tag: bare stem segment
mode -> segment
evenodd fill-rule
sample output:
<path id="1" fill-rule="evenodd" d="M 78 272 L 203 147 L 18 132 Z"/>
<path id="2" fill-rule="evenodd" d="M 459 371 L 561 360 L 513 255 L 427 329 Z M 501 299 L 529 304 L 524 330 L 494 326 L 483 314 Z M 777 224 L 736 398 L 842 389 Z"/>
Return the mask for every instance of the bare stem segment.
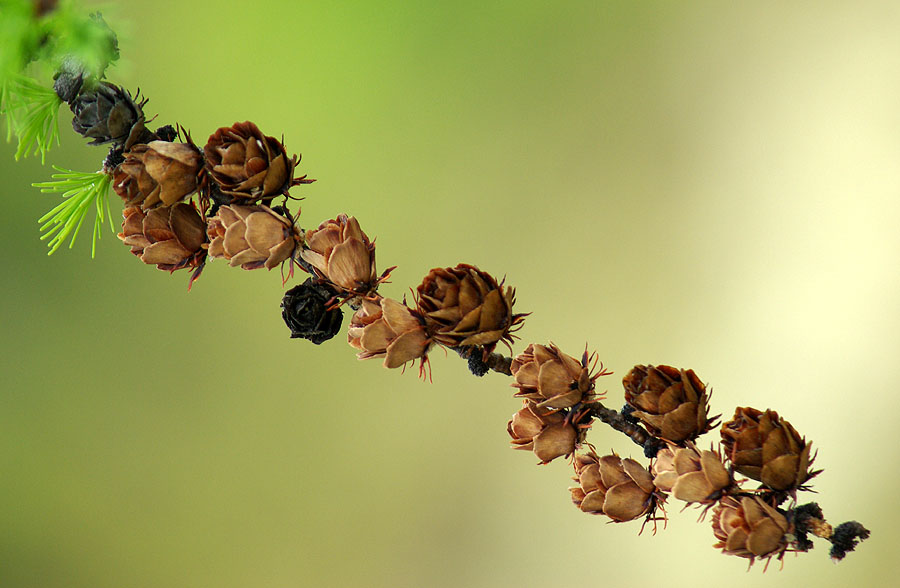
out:
<path id="1" fill-rule="evenodd" d="M 643 427 L 629 419 L 622 413 L 606 407 L 600 402 L 596 401 L 586 405 L 590 414 L 614 429 L 626 435 L 636 444 L 644 448 L 645 455 L 649 457 L 654 457 L 661 444 L 659 440 L 648 433 Z"/>

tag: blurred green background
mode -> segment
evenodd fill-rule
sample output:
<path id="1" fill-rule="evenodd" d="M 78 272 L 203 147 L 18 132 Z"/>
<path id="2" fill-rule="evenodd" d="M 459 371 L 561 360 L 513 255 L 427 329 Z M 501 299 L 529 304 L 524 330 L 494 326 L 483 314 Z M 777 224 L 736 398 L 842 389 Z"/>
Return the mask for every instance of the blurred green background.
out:
<path id="1" fill-rule="evenodd" d="M 456 356 L 433 352 L 433 384 L 356 358 L 341 336 L 319 347 L 289 338 L 278 308 L 283 289 L 278 271 L 243 272 L 212 262 L 189 294 L 185 271 L 171 276 L 140 263 L 107 231 L 92 262 L 88 237 L 48 258 L 35 221 L 58 200 L 29 186 L 50 176 L 49 163 L 90 172 L 106 155 L 69 131 L 69 114 L 61 116 L 62 144 L 47 159 L 13 162 L 14 144 L 0 145 L 2 275 L 2 394 L 0 398 L 0 585 L 12 587 L 361 587 L 722 586 L 895 585 L 897 440 L 900 335 L 900 35 L 900 7 L 894 2 L 738 3 L 704 2 L 358 2 L 158 0 L 103 8 L 119 36 L 122 61 L 108 73 L 112 80 L 151 98 L 145 109 L 159 124 L 179 122 L 201 143 L 218 127 L 249 119 L 303 156 L 300 170 L 319 181 L 301 189 L 304 228 L 346 211 L 378 242 L 379 269 L 399 265 L 383 294 L 399 298 L 432 267 L 471 262 L 517 286 L 517 310 L 530 312 L 516 347 L 551 340 L 573 355 L 588 344 L 616 374 L 602 381 L 612 406 L 622 405 L 620 378 L 637 362 L 692 367 L 713 389 L 713 410 L 729 418 L 737 404 L 776 409 L 819 449 L 815 499 L 833 523 L 857 518 L 873 530 L 871 539 L 836 567 L 828 560 L 826 542 L 767 571 L 713 551 L 710 524 L 673 504 L 667 529 L 637 536 L 640 523 L 616 525 L 579 513 L 569 502 L 570 465 L 535 466 L 534 455 L 509 450 L 506 421 L 519 406 L 504 376 L 471 377 Z M 638 447 L 599 424 L 589 438 L 599 449 L 639 457 Z"/>

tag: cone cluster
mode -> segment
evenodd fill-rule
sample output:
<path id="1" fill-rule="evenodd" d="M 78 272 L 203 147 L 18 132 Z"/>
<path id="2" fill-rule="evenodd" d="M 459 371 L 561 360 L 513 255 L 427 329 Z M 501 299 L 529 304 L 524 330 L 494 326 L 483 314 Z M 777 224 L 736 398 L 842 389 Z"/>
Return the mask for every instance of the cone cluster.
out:
<path id="1" fill-rule="evenodd" d="M 576 486 L 569 488 L 574 505 L 584 512 L 601 515 L 619 523 L 636 520 L 656 521 L 668 501 L 675 500 L 701 507 L 701 518 L 711 509 L 715 546 L 727 554 L 753 560 L 781 559 L 787 550 L 808 550 L 810 546 L 793 521 L 792 510 L 779 506 L 799 490 L 818 472 L 811 471 L 810 443 L 774 411 L 738 408 L 733 419 L 721 425 L 721 447 L 706 449 L 697 446 L 697 439 L 713 427 L 718 417 L 708 417 L 708 389 L 693 371 L 664 366 L 637 365 L 623 379 L 626 422 L 621 431 L 636 427 L 645 432 L 644 447 L 654 447 L 650 466 L 614 453 L 599 456 L 591 446 L 579 452 L 582 443 L 573 422 L 586 422 L 597 413 L 598 395 L 585 384 L 597 378 L 585 375 L 586 360 L 579 362 L 554 347 L 533 344 L 511 362 L 517 396 L 525 398 L 526 406 L 513 417 L 508 426 L 515 448 L 541 449 L 542 462 L 572 454 Z M 761 483 L 750 490 L 736 473 Z"/>
<path id="2" fill-rule="evenodd" d="M 144 110 L 146 101 L 109 82 L 89 83 L 84 76 L 63 71 L 54 87 L 73 112 L 73 130 L 96 144 L 111 145 L 104 168 L 112 178 L 112 187 L 124 202 L 124 220 L 119 238 L 143 261 L 166 271 L 193 268 L 191 284 L 199 275 L 207 259 L 220 258 L 245 269 L 273 268 L 292 257 L 304 240 L 286 206 L 272 206 L 272 201 L 279 196 L 287 199 L 291 187 L 312 182 L 308 177 L 295 175 L 300 156 L 289 156 L 282 142 L 263 133 L 253 122 L 241 122 L 215 130 L 201 150 L 187 132 L 167 126 L 149 130 Z"/>
<path id="3" fill-rule="evenodd" d="M 718 416 L 709 417 L 710 392 L 693 370 L 661 365 L 637 365 L 623 377 L 625 407 L 620 414 L 601 405 L 606 393 L 597 389 L 599 378 L 610 374 L 587 349 L 578 357 L 567 354 L 554 344 L 531 343 L 516 357 L 504 358 L 494 351 L 501 342 L 510 350 L 527 314 L 513 312 L 516 290 L 472 264 L 432 268 L 414 290 L 411 304 L 378 293 L 394 268 L 377 272 L 375 246 L 356 218 L 343 213 L 304 231 L 286 205 L 291 188 L 314 181 L 297 175 L 299 155 L 290 156 L 281 142 L 247 121 L 215 130 L 201 149 L 185 130 L 166 126 L 150 131 L 143 109 L 147 101 L 107 82 L 87 84 L 82 76 L 66 75 L 57 80 L 57 93 L 73 110 L 73 129 L 96 144 L 111 145 L 105 168 L 124 206 L 121 239 L 142 262 L 170 272 L 192 268 L 191 284 L 209 259 L 223 259 L 232 267 L 269 270 L 287 263 L 290 277 L 295 265 L 312 276 L 284 294 L 280 310 L 292 336 L 319 344 L 334 337 L 341 328 L 345 304 L 352 310 L 346 336 L 360 359 L 379 358 L 385 368 L 402 368 L 418 360 L 422 374 L 434 345 L 458 351 L 479 376 L 491 368 L 513 376 L 514 397 L 523 403 L 506 425 L 512 448 L 534 454 L 540 464 L 570 457 L 574 472 L 571 500 L 579 510 L 618 522 L 657 520 L 670 499 L 713 511 L 712 531 L 722 552 L 751 560 L 781 558 L 789 549 L 807 551 L 806 531 L 831 527 L 805 522 L 798 510 L 780 507 L 820 472 L 812 470 L 811 444 L 774 411 L 742 407 L 720 428 L 721 446 L 701 449 L 697 439 L 717 426 Z M 649 464 L 613 452 L 600 456 L 585 438 L 595 419 L 602 420 L 642 445 Z M 841 557 L 869 532 L 857 523 L 842 530 Z M 744 487 L 749 480 L 760 482 L 757 488 Z"/>

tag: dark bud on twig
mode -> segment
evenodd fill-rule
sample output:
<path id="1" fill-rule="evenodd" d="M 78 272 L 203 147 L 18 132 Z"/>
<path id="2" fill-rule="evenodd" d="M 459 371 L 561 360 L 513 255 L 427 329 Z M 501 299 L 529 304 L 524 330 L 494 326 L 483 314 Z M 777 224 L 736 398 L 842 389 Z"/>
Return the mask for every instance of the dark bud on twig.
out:
<path id="1" fill-rule="evenodd" d="M 171 125 L 165 125 L 156 129 L 155 133 L 158 140 L 169 142 L 173 142 L 177 138 L 178 134 L 177 130 Z"/>
<path id="2" fill-rule="evenodd" d="M 488 371 L 492 371 L 506 375 L 512 375 L 511 370 L 512 358 L 496 353 L 484 354 L 481 346 L 458 346 L 453 348 L 463 359 L 467 360 L 468 366 L 472 374 L 478 377 L 485 375 Z"/>
<path id="3" fill-rule="evenodd" d="M 637 425 L 640 421 L 633 415 L 635 408 L 628 404 L 625 404 L 620 412 L 622 417 L 625 421 Z"/>
<path id="4" fill-rule="evenodd" d="M 832 548 L 830 552 L 832 559 L 838 561 L 844 558 L 848 552 L 853 551 L 857 545 L 859 541 L 867 539 L 871 533 L 863 525 L 855 521 L 851 521 L 840 524 L 836 527 L 833 534 L 830 539 L 832 543 Z"/>
<path id="5" fill-rule="evenodd" d="M 470 348 L 470 352 L 467 356 L 463 353 L 459 353 L 464 357 L 467 357 L 468 368 L 472 374 L 478 377 L 482 377 L 490 371 L 490 369 L 483 359 L 481 353 L 472 353 Z M 458 352 L 462 349 L 469 349 L 467 348 L 457 348 Z"/>
<path id="6" fill-rule="evenodd" d="M 286 292 L 281 304 L 283 319 L 291 331 L 291 338 L 305 338 L 317 345 L 334 337 L 340 329 L 342 318 L 342 311 L 338 308 L 328 309 L 328 304 L 337 293 L 326 285 L 319 283 L 313 278 L 309 278 L 302 284 L 297 286 Z"/>
<path id="7" fill-rule="evenodd" d="M 61 100 L 71 105 L 80 92 L 83 86 L 85 78 L 85 74 L 82 67 L 71 59 L 67 59 L 62 64 L 59 71 L 54 78 L 54 90 Z"/>
<path id="8" fill-rule="evenodd" d="M 125 159 L 122 149 L 116 146 L 110 148 L 107 156 L 104 161 L 103 168 L 110 173 L 118 167 Z"/>
<path id="9" fill-rule="evenodd" d="M 789 511 L 789 518 L 795 526 L 794 534 L 796 538 L 796 546 L 799 551 L 807 551 L 813 548 L 813 543 L 808 536 L 816 522 L 824 519 L 823 512 L 817 503 L 813 502 L 799 506 Z"/>
<path id="10" fill-rule="evenodd" d="M 646 441 L 643 444 L 643 449 L 645 457 L 652 459 L 656 456 L 659 451 L 665 444 L 663 441 L 655 437 L 648 437 Z"/>

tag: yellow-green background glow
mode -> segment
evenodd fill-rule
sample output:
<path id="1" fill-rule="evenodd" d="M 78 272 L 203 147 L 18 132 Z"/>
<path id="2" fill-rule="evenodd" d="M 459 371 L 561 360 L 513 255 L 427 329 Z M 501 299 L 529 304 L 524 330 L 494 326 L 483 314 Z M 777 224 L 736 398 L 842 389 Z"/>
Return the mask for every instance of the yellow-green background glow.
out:
<path id="1" fill-rule="evenodd" d="M 691 367 L 713 388 L 712 409 L 729 419 L 736 405 L 775 409 L 813 441 L 823 473 L 800 501 L 818 500 L 830 521 L 860 520 L 873 531 L 870 539 L 836 566 L 820 540 L 812 552 L 745 573 L 746 561 L 716 553 L 710 525 L 672 501 L 667 528 L 637 536 L 640 523 L 615 525 L 579 512 L 569 503 L 570 465 L 537 466 L 534 455 L 509 450 L 506 422 L 519 405 L 503 375 L 474 379 L 454 354 L 432 353 L 433 384 L 356 359 L 343 334 L 318 347 L 289 337 L 278 308 L 283 291 L 279 271 L 241 271 L 213 261 L 189 294 L 186 271 L 170 275 L 141 264 L 107 229 L 92 262 L 88 235 L 48 258 L 35 221 L 58 200 L 29 186 L 50 176 L 49 163 L 87 172 L 96 169 L 105 154 L 68 130 L 69 112 L 61 114 L 62 146 L 50 152 L 46 168 L 34 157 L 15 163 L 15 144 L 0 145 L 3 338 L 0 350 L 0 585 L 14 587 L 288 587 L 805 586 L 891 586 L 899 520 L 896 513 L 900 252 L 900 6 L 893 2 L 355 2 L 158 0 L 104 8 L 120 38 L 121 60 L 109 78 L 151 98 L 144 110 L 160 124 L 180 122 L 201 145 L 216 128 L 249 119 L 303 156 L 300 170 L 319 181 L 298 189 L 306 229 L 346 211 L 377 241 L 379 270 L 398 265 L 383 293 L 399 299 L 433 267 L 473 263 L 517 287 L 517 310 L 530 313 L 515 349 L 551 340 L 575 356 L 588 344 L 615 374 L 600 381 L 613 408 L 622 405 L 621 377 L 637 362 Z M 641 449 L 599 424 L 588 438 L 601 450 L 639 457 Z"/>

